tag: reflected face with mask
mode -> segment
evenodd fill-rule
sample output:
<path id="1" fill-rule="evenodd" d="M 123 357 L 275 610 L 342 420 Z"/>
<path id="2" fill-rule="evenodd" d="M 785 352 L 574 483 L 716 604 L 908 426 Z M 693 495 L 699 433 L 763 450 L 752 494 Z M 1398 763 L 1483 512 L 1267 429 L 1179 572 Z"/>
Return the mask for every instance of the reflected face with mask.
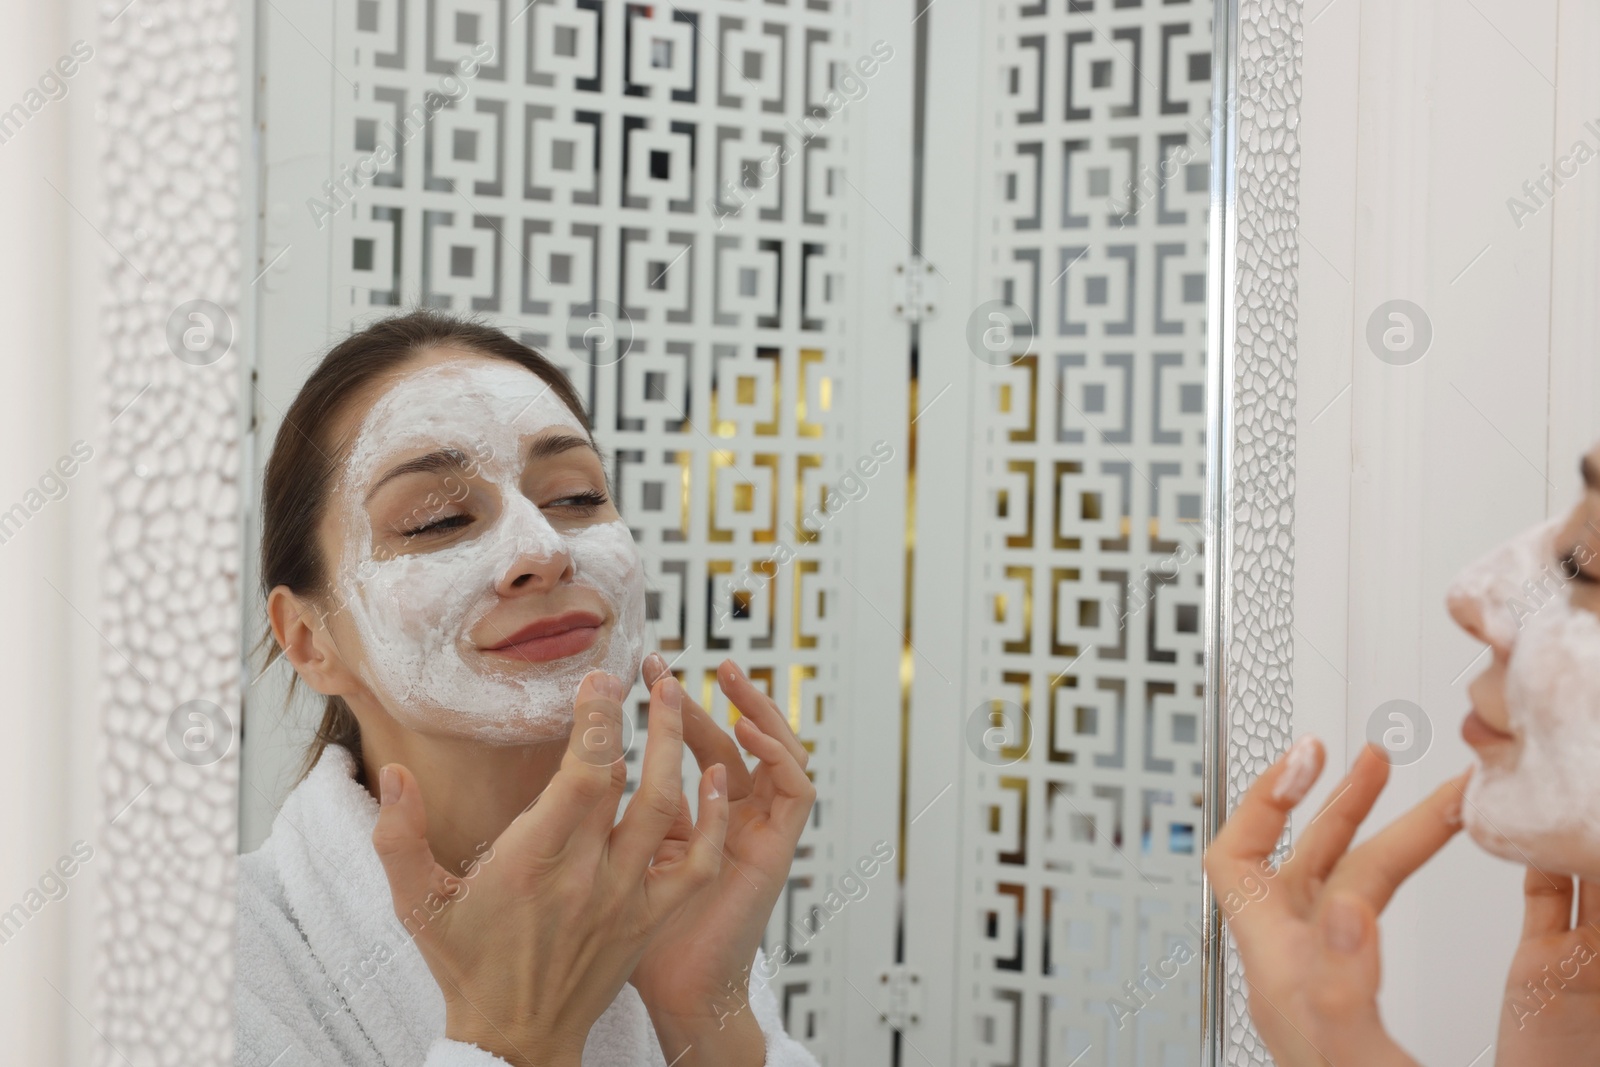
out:
<path id="1" fill-rule="evenodd" d="M 423 354 L 348 415 L 347 448 L 319 534 L 330 565 L 333 606 L 326 624 L 345 666 L 360 682 L 347 698 L 357 710 L 381 710 L 408 730 L 493 744 L 531 744 L 563 739 L 571 728 L 573 698 L 584 675 L 597 667 L 629 682 L 639 673 L 644 633 L 644 580 L 640 555 L 609 494 L 602 461 L 584 425 L 545 382 L 519 364 L 466 352 L 436 348 Z"/>
<path id="2" fill-rule="evenodd" d="M 1476 842 L 1494 855 L 1547 870 L 1600 881 L 1600 450 L 1598 446 L 1581 460 L 1585 495 L 1571 512 L 1518 535 L 1459 573 L 1448 593 L 1449 610 L 1458 624 L 1489 646 L 1493 659 L 1468 687 L 1472 708 L 1461 730 L 1481 763 L 1470 782 L 1463 811 L 1466 828 Z"/>

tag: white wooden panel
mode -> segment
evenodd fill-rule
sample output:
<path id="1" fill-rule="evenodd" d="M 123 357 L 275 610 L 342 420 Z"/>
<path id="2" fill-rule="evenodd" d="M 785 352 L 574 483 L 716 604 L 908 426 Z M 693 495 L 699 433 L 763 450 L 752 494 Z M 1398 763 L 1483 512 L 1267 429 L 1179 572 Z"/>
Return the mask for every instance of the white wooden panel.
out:
<path id="1" fill-rule="evenodd" d="M 1550 347 L 1551 362 L 1550 421 L 1548 464 L 1556 488 L 1546 507 L 1552 515 L 1571 500 L 1570 474 L 1574 457 L 1600 438 L 1600 271 L 1600 171 L 1592 158 L 1563 186 L 1549 210 L 1552 220 Z M 1580 139 L 1600 150 L 1600 96 L 1600 65 L 1592 61 L 1600 46 L 1600 7 L 1585 0 L 1561 0 L 1555 66 L 1558 73 L 1552 163 L 1569 154 Z"/>
<path id="2" fill-rule="evenodd" d="M 1301 450 L 1297 475 L 1296 730 L 1320 732 L 1340 766 L 1364 744 L 1369 716 L 1386 699 L 1415 700 L 1432 723 L 1432 746 L 1419 762 L 1397 767 L 1368 825 L 1381 826 L 1472 759 L 1458 732 L 1478 649 L 1444 614 L 1443 589 L 1457 568 L 1506 535 L 1571 502 L 1577 452 L 1596 429 L 1593 371 L 1593 230 L 1577 231 L 1594 210 L 1594 178 L 1586 175 L 1518 229 L 1505 204 L 1595 109 L 1596 91 L 1580 60 L 1560 65 L 1567 129 L 1557 114 L 1556 53 L 1592 47 L 1592 20 L 1569 12 L 1550 0 L 1533 4 L 1329 4 L 1309 7 L 1306 37 L 1301 273 L 1302 355 L 1298 413 Z M 1493 1041 L 1504 974 L 1520 917 L 1519 871 L 1460 840 L 1408 882 L 1384 916 L 1385 979 L 1381 1009 L 1392 1031 L 1421 1062 L 1472 1062 Z M 1377 359 L 1364 336 L 1372 310 L 1395 297 L 1416 301 L 1432 321 L 1433 345 L 1417 362 L 1396 366 Z M 1307 803 L 1315 804 L 1337 778 L 1331 770 Z"/>

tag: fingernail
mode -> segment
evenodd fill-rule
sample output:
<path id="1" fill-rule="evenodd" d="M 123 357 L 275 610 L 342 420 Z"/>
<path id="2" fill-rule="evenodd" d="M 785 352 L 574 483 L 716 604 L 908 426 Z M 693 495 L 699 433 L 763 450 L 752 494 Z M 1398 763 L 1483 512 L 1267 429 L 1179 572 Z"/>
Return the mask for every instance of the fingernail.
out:
<path id="1" fill-rule="evenodd" d="M 661 694 L 664 704 L 668 707 L 678 711 L 681 707 L 684 693 L 682 687 L 675 677 L 670 676 L 661 684 Z"/>
<path id="2" fill-rule="evenodd" d="M 1334 951 L 1346 954 L 1356 953 L 1361 946 L 1363 931 L 1363 919 L 1355 903 L 1340 896 L 1333 896 L 1326 905 L 1322 919 L 1322 925 L 1325 944 Z"/>
<path id="3" fill-rule="evenodd" d="M 744 672 L 737 663 L 730 659 L 725 662 L 736 679 L 743 679 L 747 677 Z"/>
<path id="4" fill-rule="evenodd" d="M 658 676 L 667 669 L 667 665 L 661 654 L 652 651 L 645 659 L 643 665 L 643 674 L 647 685 L 653 685 Z"/>
<path id="5" fill-rule="evenodd" d="M 385 765 L 380 771 L 380 806 L 389 806 L 398 799 L 400 788 L 398 777 L 391 766 Z"/>
<path id="6" fill-rule="evenodd" d="M 1317 768 L 1316 762 L 1317 739 L 1311 735 L 1306 735 L 1295 741 L 1285 755 L 1283 768 L 1271 794 L 1275 800 L 1298 804 L 1315 780 Z"/>
<path id="7" fill-rule="evenodd" d="M 1450 801 L 1444 812 L 1444 819 L 1447 826 L 1452 829 L 1460 829 L 1463 825 L 1463 812 L 1464 794 L 1458 791 Z M 1458 786 L 1458 790 L 1462 787 Z"/>
<path id="8" fill-rule="evenodd" d="M 710 772 L 712 788 L 708 798 L 713 800 L 721 797 L 726 792 L 726 767 L 722 764 L 715 764 Z"/>

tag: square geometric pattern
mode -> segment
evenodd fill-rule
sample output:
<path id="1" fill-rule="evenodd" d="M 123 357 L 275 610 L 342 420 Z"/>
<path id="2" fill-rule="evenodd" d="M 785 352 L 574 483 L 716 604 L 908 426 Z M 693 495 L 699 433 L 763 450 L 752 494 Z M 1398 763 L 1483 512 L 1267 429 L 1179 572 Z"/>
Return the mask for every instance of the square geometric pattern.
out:
<path id="1" fill-rule="evenodd" d="M 1195 1064 L 1201 1030 L 1200 871 L 1204 433 L 1211 5 L 1192 0 L 998 0 L 985 6 L 984 83 L 999 87 L 986 100 L 981 158 L 994 160 L 980 209 L 980 292 L 1024 312 L 1033 329 L 1028 350 L 1007 366 L 982 365 L 970 436 L 981 513 L 968 570 L 979 607 L 967 624 L 968 707 L 996 741 L 984 758 L 963 754 L 967 812 L 957 935 L 958 1003 L 956 1063 L 1021 1066 Z"/>

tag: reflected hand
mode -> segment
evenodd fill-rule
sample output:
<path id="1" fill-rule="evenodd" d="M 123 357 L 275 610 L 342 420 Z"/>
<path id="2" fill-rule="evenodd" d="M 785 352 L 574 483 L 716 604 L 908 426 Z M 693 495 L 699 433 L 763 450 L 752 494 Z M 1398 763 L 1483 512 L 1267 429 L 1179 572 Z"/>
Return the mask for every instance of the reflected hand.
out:
<path id="1" fill-rule="evenodd" d="M 682 746 L 679 710 L 664 700 L 653 704 L 641 775 L 641 796 L 616 820 L 626 778 L 621 741 L 623 685 L 597 670 L 583 680 L 576 696 L 575 724 L 560 767 L 538 799 L 509 824 L 467 879 L 454 876 L 435 860 L 427 838 L 427 817 L 419 785 L 409 770 L 395 763 L 381 768 L 381 810 L 371 839 L 389 881 L 396 915 L 410 932 L 444 997 L 447 1038 L 475 1044 L 518 1067 L 576 1067 L 592 1026 L 622 988 L 655 928 L 716 875 L 728 808 L 712 787 L 718 776 L 708 771 L 700 782 L 700 821 L 690 845 L 664 861 L 657 853 L 677 818 Z M 670 804 L 646 802 L 665 783 L 673 787 Z"/>
<path id="2" fill-rule="evenodd" d="M 1348 846 L 1388 779 L 1388 762 L 1381 750 L 1367 745 L 1325 807 L 1309 822 L 1285 861 L 1274 870 L 1270 858 L 1279 841 L 1289 812 L 1302 799 L 1321 772 L 1324 754 L 1315 738 L 1302 738 L 1253 784 L 1205 855 L 1205 869 L 1238 948 L 1250 989 L 1250 1014 L 1279 1067 L 1416 1067 L 1416 1063 L 1385 1031 L 1376 1004 L 1381 970 L 1377 918 L 1399 885 L 1458 831 L 1465 775 L 1447 782 L 1407 813 L 1352 851 Z"/>
<path id="3" fill-rule="evenodd" d="M 1600 1046 L 1600 914 L 1600 885 L 1528 867 L 1524 881 L 1525 919 L 1520 942 L 1507 979 L 1495 1061 L 1498 1067 L 1525 1067 L 1588 1062 Z M 1572 920 L 1575 882 L 1578 887 L 1578 908 L 1576 925 Z"/>
<path id="4" fill-rule="evenodd" d="M 808 819 L 817 791 L 804 771 L 809 757 L 777 705 L 729 659 L 717 669 L 718 685 L 740 715 L 733 734 L 758 763 L 751 774 L 736 744 L 700 705 L 685 695 L 682 701 L 684 739 L 702 769 L 719 763 L 727 768 L 728 823 L 720 873 L 656 932 L 630 979 L 647 1007 L 670 1060 L 678 1048 L 693 1043 L 697 1055 L 734 1030 L 760 1037 L 747 1001 L 750 968 L 767 923 L 788 876 L 798 839 Z M 658 862 L 688 848 L 696 831 L 688 820 L 685 798 L 677 822 L 658 854 Z M 678 685 L 658 653 L 646 658 L 642 674 L 654 694 Z M 754 1064 L 763 1061 L 763 1044 L 755 1049 Z M 734 1062 L 729 1055 L 714 1062 Z"/>

